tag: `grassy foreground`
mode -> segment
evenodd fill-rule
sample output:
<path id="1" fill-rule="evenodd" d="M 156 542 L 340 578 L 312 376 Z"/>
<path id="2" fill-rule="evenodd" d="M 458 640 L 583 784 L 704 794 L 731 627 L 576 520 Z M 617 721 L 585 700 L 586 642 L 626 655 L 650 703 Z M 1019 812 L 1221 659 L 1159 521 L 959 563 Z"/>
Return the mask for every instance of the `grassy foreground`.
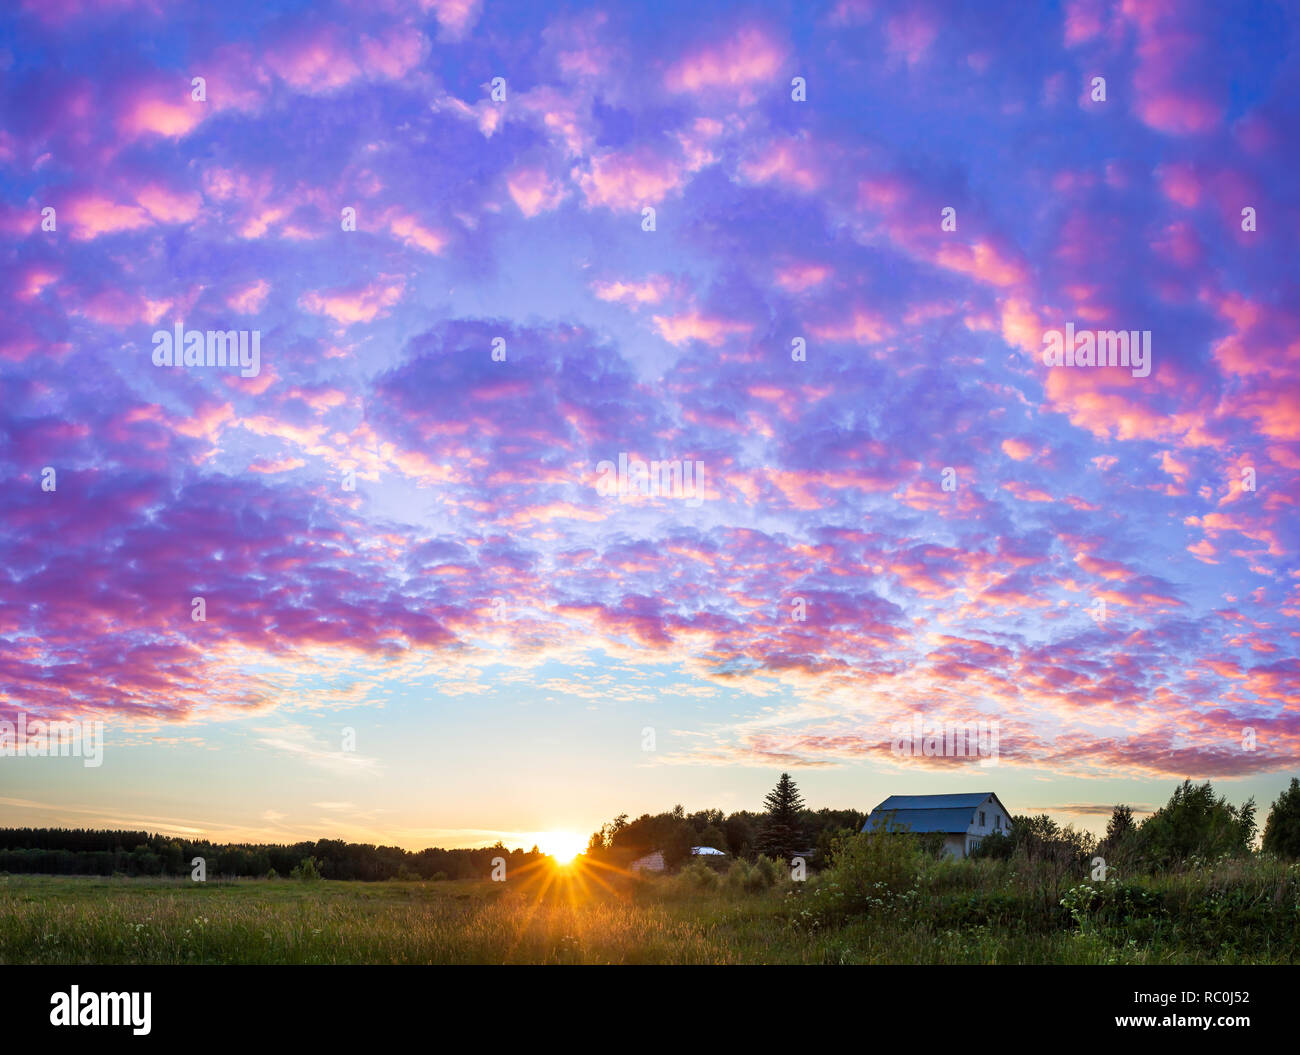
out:
<path id="1" fill-rule="evenodd" d="M 28 876 L 0 876 L 0 963 L 50 964 L 315 963 L 941 963 L 1282 963 L 1295 961 L 1295 930 L 1275 917 L 1257 939 L 1237 941 L 1199 926 L 1178 918 L 1116 917 L 1114 926 L 1069 904 L 1043 917 L 1043 901 L 1020 907 L 1005 886 L 998 891 L 992 863 L 979 878 L 985 892 L 933 890 L 934 903 L 924 910 L 904 892 L 882 910 L 839 914 L 818 908 L 836 895 L 823 883 L 781 884 L 750 891 L 696 874 L 621 885 L 587 881 L 581 874 L 557 872 L 540 881 L 358 882 L 271 880 L 213 880 L 201 885 L 185 880 Z M 1214 905 L 1212 873 L 1204 893 L 1196 902 Z M 1289 923 L 1295 907 L 1275 905 Z"/>

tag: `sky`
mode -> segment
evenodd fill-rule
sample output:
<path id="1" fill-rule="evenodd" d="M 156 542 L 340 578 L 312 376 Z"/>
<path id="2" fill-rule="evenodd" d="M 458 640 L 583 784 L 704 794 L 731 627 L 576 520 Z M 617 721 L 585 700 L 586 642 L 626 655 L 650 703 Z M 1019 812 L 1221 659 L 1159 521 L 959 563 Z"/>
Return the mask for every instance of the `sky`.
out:
<path id="1" fill-rule="evenodd" d="M 0 756 L 0 825 L 132 827 L 223 840 L 285 842 L 330 837 L 406 846 L 528 845 L 548 831 L 588 833 L 619 813 L 753 809 L 785 770 L 812 806 L 868 810 L 889 795 L 992 790 L 1007 807 L 1100 831 L 1115 802 L 1152 810 L 1186 777 L 1266 807 L 1300 768 L 1300 285 L 1299 10 L 1289 4 L 1182 2 L 495 3 L 490 0 L 340 0 L 324 3 L 29 0 L 0 14 L 0 668 L 0 720 L 103 722 L 102 764 L 76 757 Z M 995 730 L 996 757 L 907 754 L 897 730 L 914 720 Z M 1145 365 L 1051 361 L 1051 334 L 1128 332 Z M 656 493 L 642 494 L 635 462 L 683 463 Z M 205 359 L 233 331 L 244 333 L 240 365 Z M 175 333 L 197 332 L 197 355 L 170 360 Z"/>

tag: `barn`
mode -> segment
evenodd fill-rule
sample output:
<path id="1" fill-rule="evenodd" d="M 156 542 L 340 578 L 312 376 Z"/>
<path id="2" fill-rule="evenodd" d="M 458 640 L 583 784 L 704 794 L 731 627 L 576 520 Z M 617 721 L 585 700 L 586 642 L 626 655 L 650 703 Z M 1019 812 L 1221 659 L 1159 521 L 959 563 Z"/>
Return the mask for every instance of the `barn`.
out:
<path id="1" fill-rule="evenodd" d="M 943 855 L 964 858 L 988 835 L 994 833 L 1009 834 L 1011 814 L 993 792 L 951 794 L 890 796 L 871 811 L 861 831 L 870 832 L 888 824 L 887 830 L 906 830 L 916 833 L 940 833 L 944 834 Z"/>

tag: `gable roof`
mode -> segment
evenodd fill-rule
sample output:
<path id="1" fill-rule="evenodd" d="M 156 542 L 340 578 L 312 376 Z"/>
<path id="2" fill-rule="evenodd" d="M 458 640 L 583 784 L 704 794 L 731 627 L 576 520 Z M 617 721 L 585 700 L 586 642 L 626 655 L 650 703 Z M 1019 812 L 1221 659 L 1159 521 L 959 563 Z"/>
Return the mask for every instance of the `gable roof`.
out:
<path id="1" fill-rule="evenodd" d="M 873 831 L 892 813 L 891 829 L 907 827 L 913 833 L 941 832 L 946 833 L 965 833 L 972 824 L 976 808 L 991 797 L 1005 813 L 1009 823 L 1011 815 L 993 792 L 928 795 L 890 796 L 872 811 L 862 829 L 863 833 Z"/>

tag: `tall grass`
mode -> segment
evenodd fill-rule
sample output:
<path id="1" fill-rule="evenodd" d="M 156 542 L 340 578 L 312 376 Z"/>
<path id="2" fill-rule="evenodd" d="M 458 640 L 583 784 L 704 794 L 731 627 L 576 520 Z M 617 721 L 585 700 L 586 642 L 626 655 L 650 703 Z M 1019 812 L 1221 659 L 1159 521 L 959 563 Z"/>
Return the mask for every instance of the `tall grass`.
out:
<path id="1" fill-rule="evenodd" d="M 1104 883 L 1068 876 L 1054 903 L 1051 877 L 1041 867 L 1017 860 L 939 861 L 915 854 L 894 837 L 890 842 L 866 843 L 821 874 L 797 883 L 775 862 L 733 862 L 723 874 L 705 866 L 637 883 L 566 882 L 543 887 L 472 881 L 378 883 L 276 880 L 208 881 L 0 875 L 0 963 L 1292 963 L 1300 949 L 1300 867 L 1261 857 L 1198 863 L 1174 875 L 1112 876 Z"/>

